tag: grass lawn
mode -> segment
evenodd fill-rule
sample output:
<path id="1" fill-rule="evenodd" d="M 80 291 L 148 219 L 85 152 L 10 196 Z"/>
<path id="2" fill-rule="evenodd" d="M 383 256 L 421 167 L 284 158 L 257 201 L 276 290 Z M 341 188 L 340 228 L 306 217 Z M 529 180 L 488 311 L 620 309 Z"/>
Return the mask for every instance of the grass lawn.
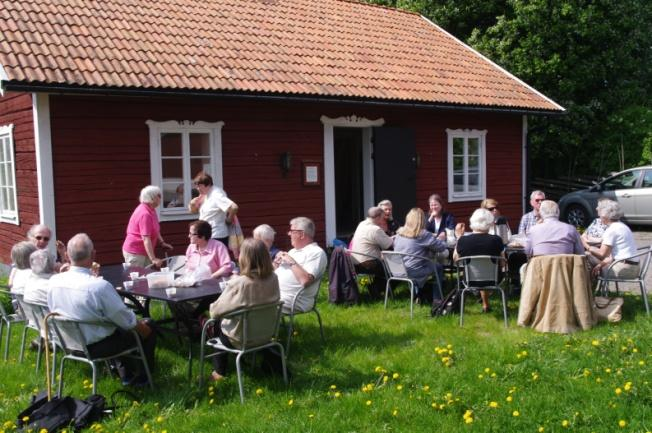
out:
<path id="1" fill-rule="evenodd" d="M 504 329 L 497 296 L 492 296 L 493 314 L 481 314 L 479 304 L 468 305 L 464 328 L 458 327 L 458 316 L 430 319 L 428 308 L 416 307 L 414 320 L 409 319 L 409 302 L 404 292 L 384 311 L 382 303 L 366 303 L 352 308 L 328 305 L 324 284 L 319 307 L 325 324 L 326 344 L 322 347 L 315 315 L 299 315 L 289 363 L 294 378 L 287 389 L 281 379 L 267 378 L 257 371 L 245 373 L 245 405 L 240 405 L 235 373 L 218 385 L 197 390 L 197 362 L 192 384 L 187 382 L 185 352 L 174 337 L 168 337 L 157 347 L 156 389 L 134 389 L 139 401 L 118 398 L 121 409 L 92 428 L 99 432 L 312 432 L 431 432 L 435 431 L 516 432 L 652 432 L 652 320 L 645 315 L 640 297 L 627 296 L 621 324 L 602 324 L 592 330 L 568 336 L 542 334 L 516 326 L 517 301 L 510 301 L 510 328 Z M 25 363 L 18 362 L 19 332 L 14 331 L 9 360 L 0 367 L 0 431 L 11 431 L 17 413 L 27 405 L 32 392 L 45 388 L 43 367 L 38 374 L 34 372 L 35 352 L 29 352 Z M 83 398 L 90 394 L 90 368 L 71 362 L 66 369 L 67 385 L 64 393 Z M 98 392 L 108 397 L 122 387 L 117 380 L 104 373 L 98 383 Z"/>

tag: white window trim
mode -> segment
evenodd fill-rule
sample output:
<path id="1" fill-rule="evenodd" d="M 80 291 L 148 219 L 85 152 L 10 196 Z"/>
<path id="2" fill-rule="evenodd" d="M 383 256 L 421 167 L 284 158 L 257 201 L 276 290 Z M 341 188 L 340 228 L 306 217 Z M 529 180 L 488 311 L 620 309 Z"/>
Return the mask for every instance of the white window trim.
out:
<path id="1" fill-rule="evenodd" d="M 486 198 L 486 138 L 487 130 L 463 129 L 446 129 L 447 134 L 448 150 L 448 202 L 457 202 L 481 200 Z M 454 193 L 453 158 L 453 138 L 461 138 L 478 138 L 480 147 L 479 176 L 480 188 L 478 192 L 468 192 Z"/>
<path id="2" fill-rule="evenodd" d="M 215 185 L 223 187 L 222 164 L 222 137 L 221 132 L 224 125 L 223 121 L 214 122 L 194 121 L 169 121 L 159 122 L 147 119 L 146 123 L 149 127 L 150 145 L 151 185 L 162 186 L 162 164 L 160 141 L 161 133 L 187 133 L 208 132 L 210 136 L 211 176 Z M 159 207 L 157 211 L 160 221 L 171 221 L 197 219 L 196 215 L 189 212 L 185 206 L 181 208 L 171 208 L 167 209 Z M 184 160 L 184 177 L 192 178 L 193 173 L 186 173 L 189 169 L 188 164 Z"/>
<path id="3" fill-rule="evenodd" d="M 14 211 L 7 211 L 0 208 L 0 222 L 11 223 L 9 224 L 19 225 L 18 204 L 17 195 L 16 172 L 16 163 L 13 133 L 14 125 L 12 124 L 0 126 L 0 136 L 7 136 L 9 139 L 9 143 L 12 169 L 10 174 L 12 178 L 13 190 L 13 197 L 16 210 Z"/>

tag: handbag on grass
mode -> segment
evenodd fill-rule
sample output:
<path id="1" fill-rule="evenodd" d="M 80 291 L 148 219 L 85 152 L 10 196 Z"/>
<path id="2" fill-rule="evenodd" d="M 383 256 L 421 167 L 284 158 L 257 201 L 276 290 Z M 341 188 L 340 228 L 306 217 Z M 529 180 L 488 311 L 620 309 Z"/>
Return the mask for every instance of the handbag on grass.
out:
<path id="1" fill-rule="evenodd" d="M 625 300 L 621 297 L 607 297 L 597 296 L 594 298 L 595 308 L 599 321 L 608 321 L 613 323 L 618 322 L 622 319 L 622 306 Z"/>

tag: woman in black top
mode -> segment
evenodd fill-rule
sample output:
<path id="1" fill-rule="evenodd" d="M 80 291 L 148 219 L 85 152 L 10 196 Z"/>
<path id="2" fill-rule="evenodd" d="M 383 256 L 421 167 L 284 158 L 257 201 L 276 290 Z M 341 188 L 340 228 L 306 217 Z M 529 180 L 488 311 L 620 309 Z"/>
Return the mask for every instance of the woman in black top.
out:
<path id="1" fill-rule="evenodd" d="M 497 235 L 489 234 L 489 230 L 494 222 L 494 217 L 491 212 L 486 209 L 480 208 L 475 211 L 470 219 L 470 226 L 474 233 L 459 238 L 453 256 L 454 260 L 458 260 L 461 257 L 480 255 L 499 256 L 504 257 L 504 246 L 501 238 Z M 483 312 L 489 312 L 488 294 L 486 291 L 480 291 L 482 302 Z M 474 282 L 475 285 L 482 286 L 493 284 L 493 282 Z"/>

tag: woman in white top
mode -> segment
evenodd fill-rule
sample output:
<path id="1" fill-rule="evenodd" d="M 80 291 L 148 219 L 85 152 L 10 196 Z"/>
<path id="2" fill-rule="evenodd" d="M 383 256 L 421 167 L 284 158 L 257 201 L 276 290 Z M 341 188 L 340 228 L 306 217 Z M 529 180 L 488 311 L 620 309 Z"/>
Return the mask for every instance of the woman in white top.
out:
<path id="1" fill-rule="evenodd" d="M 8 280 L 8 285 L 10 288 L 11 293 L 23 295 L 25 285 L 32 272 L 30 266 L 30 256 L 37 248 L 32 242 L 26 241 L 22 241 L 13 245 L 11 252 L 11 257 L 13 265 Z"/>
<path id="2" fill-rule="evenodd" d="M 620 219 L 623 215 L 623 211 L 618 203 L 612 200 L 603 200 L 598 208 L 598 215 L 607 228 L 604 232 L 602 238 L 602 243 L 600 247 L 592 246 L 583 238 L 582 241 L 589 257 L 589 259 L 594 266 L 593 271 L 594 276 L 605 272 L 604 270 L 614 261 L 626 259 L 637 254 L 637 247 L 632 233 L 628 226 L 621 222 Z M 625 260 L 614 265 L 611 269 L 609 277 L 626 278 L 636 278 L 639 272 L 639 264 L 637 259 Z"/>
<path id="3" fill-rule="evenodd" d="M 223 189 L 213 184 L 213 180 L 211 176 L 201 171 L 194 179 L 194 184 L 199 193 L 198 197 L 192 199 L 189 204 L 189 210 L 193 213 L 199 212 L 199 219 L 208 222 L 212 228 L 212 233 L 211 238 L 220 241 L 228 248 L 228 241 L 229 233 L 227 225 L 231 223 L 233 216 L 238 212 L 238 207 L 236 203 L 229 199 Z"/>

